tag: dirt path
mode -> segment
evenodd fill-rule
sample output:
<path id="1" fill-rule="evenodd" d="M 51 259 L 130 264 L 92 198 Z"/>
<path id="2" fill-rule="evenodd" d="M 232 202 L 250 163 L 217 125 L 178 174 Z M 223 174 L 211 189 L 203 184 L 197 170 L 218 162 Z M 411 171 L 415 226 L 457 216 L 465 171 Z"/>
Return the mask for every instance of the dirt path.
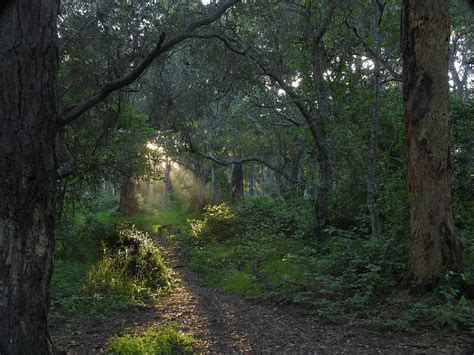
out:
<path id="1" fill-rule="evenodd" d="M 183 331 L 193 333 L 193 337 L 197 339 L 195 350 L 200 353 L 279 353 L 292 354 L 299 353 L 338 354 L 473 354 L 474 344 L 460 338 L 437 338 L 429 334 L 424 334 L 415 336 L 392 333 L 377 333 L 356 327 L 327 324 L 290 308 L 251 302 L 236 296 L 230 295 L 206 285 L 202 279 L 185 266 L 177 251 L 164 240 L 160 240 L 163 247 L 163 255 L 176 281 L 170 293 L 160 298 L 155 306 L 126 313 L 118 313 L 105 320 L 91 320 L 85 323 L 73 334 L 66 329 L 56 331 L 54 335 L 57 342 L 71 353 L 95 353 L 103 351 L 103 345 L 110 336 L 119 332 L 124 328 L 173 321 L 177 321 Z"/>

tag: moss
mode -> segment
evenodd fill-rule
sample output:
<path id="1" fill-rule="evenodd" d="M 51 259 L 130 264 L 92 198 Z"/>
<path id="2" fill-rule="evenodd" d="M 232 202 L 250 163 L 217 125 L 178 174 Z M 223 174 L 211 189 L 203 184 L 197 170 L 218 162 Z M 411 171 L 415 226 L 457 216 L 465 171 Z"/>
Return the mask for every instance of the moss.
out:
<path id="1" fill-rule="evenodd" d="M 137 329 L 134 333 L 115 336 L 108 341 L 106 352 L 113 354 L 162 354 L 193 353 L 192 345 L 196 342 L 192 337 L 179 331 L 176 323 L 171 323 L 159 329 Z"/>

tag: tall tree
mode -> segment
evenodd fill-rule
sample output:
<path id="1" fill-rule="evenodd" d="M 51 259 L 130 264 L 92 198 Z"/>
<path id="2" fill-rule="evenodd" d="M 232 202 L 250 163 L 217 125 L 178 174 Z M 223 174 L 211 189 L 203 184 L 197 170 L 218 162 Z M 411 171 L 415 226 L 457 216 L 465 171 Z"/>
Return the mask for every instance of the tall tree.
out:
<path id="1" fill-rule="evenodd" d="M 1 70 L 0 95 L 0 206 L 0 354 L 53 353 L 53 347 L 47 324 L 54 245 L 54 210 L 55 184 L 57 176 L 54 149 L 56 126 L 64 126 L 76 120 L 83 114 L 106 99 L 110 94 L 134 82 L 155 59 L 184 40 L 193 36 L 195 30 L 216 21 L 239 0 L 231 0 L 223 4 L 212 14 L 189 23 L 182 31 L 166 41 L 162 34 L 156 46 L 127 74 L 108 82 L 93 95 L 73 107 L 58 120 L 54 92 L 57 70 L 57 36 L 58 0 L 31 1 L 25 0 L 6 0 L 0 4 L 0 66 Z"/>
<path id="2" fill-rule="evenodd" d="M 56 21 L 59 2 L 55 0 L 35 1 L 20 0 L 4 2 L 0 9 L 0 66 L 1 70 L 0 91 L 0 202 L 0 354 L 27 354 L 34 350 L 39 353 L 52 353 L 52 345 L 47 326 L 47 315 L 49 300 L 49 288 L 52 271 L 54 214 L 55 176 L 54 145 L 56 114 L 54 87 L 58 64 L 56 46 Z"/>
<path id="3" fill-rule="evenodd" d="M 414 290 L 423 291 L 432 288 L 446 269 L 459 270 L 461 266 L 461 245 L 454 232 L 453 214 L 451 204 L 451 178 L 450 160 L 448 82 L 449 42 L 450 32 L 448 0 L 404 0 L 402 14 L 403 91 L 407 144 L 407 182 L 409 197 L 411 232 L 411 254 L 409 266 Z"/>

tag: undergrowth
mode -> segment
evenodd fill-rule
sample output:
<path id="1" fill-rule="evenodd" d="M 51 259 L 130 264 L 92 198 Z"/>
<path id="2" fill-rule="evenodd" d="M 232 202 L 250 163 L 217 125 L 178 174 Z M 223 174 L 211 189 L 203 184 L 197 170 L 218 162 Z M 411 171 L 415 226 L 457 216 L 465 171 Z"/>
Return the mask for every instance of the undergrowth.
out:
<path id="1" fill-rule="evenodd" d="M 228 291 L 250 298 L 263 299 L 300 305 L 321 317 L 333 320 L 356 321 L 379 327 L 409 331 L 430 328 L 449 331 L 470 330 L 474 327 L 474 316 L 471 301 L 466 298 L 461 289 L 472 285 L 472 274 L 467 265 L 463 274 L 448 273 L 438 288 L 424 297 L 412 297 L 399 286 L 406 276 L 406 267 L 409 249 L 407 236 L 389 229 L 379 238 L 368 237 L 367 231 L 356 229 L 344 229 L 329 228 L 325 231 L 330 237 L 323 243 L 316 241 L 310 232 L 308 209 L 303 202 L 286 204 L 279 200 L 261 197 L 246 200 L 234 207 L 224 204 L 207 209 L 201 220 L 190 220 L 190 232 L 180 237 L 180 243 L 189 258 L 190 266 L 203 275 L 207 281 Z M 466 261 L 468 266 L 472 249 L 470 239 L 465 237 Z"/>
<path id="2" fill-rule="evenodd" d="M 65 321 L 92 315 L 103 316 L 113 310 L 122 309 L 127 307 L 144 305 L 168 287 L 171 281 L 170 275 L 163 262 L 159 249 L 153 240 L 146 234 L 130 224 L 106 224 L 92 217 L 85 219 L 84 225 L 74 227 L 74 233 L 63 237 L 63 242 L 58 245 L 57 255 L 52 283 L 51 320 L 52 324 L 61 324 Z"/>
<path id="3" fill-rule="evenodd" d="M 193 349 L 192 347 L 195 341 L 192 337 L 178 330 L 178 325 L 175 323 L 170 323 L 158 329 L 148 328 L 150 329 L 135 329 L 133 333 L 114 336 L 108 342 L 106 351 L 111 354 L 173 354 L 192 353 Z"/>

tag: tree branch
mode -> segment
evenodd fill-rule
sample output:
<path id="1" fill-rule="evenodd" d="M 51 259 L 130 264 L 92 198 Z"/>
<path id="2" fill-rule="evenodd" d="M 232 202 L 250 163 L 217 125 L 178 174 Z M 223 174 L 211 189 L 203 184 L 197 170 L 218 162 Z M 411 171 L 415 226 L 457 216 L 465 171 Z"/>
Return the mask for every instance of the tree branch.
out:
<path id="1" fill-rule="evenodd" d="M 401 76 L 399 73 L 395 72 L 395 71 L 382 57 L 377 55 L 374 51 L 368 44 L 365 40 L 366 39 L 362 38 L 358 32 L 356 27 L 351 25 L 349 22 L 348 18 L 346 18 L 345 23 L 347 27 L 351 30 L 352 30 L 356 37 L 362 44 L 368 52 L 372 59 L 377 61 L 392 75 L 393 79 L 393 81 L 401 82 L 402 81 Z M 380 24 L 381 21 L 381 17 L 378 20 Z M 378 0 L 377 3 L 379 3 Z"/>
<path id="2" fill-rule="evenodd" d="M 292 183 L 299 183 L 285 172 L 260 158 L 254 157 L 250 157 L 236 160 L 224 161 L 219 160 L 209 155 L 204 154 L 198 151 L 190 144 L 190 152 L 203 158 L 210 161 L 222 166 L 227 166 L 235 164 L 253 162 L 257 162 L 278 173 L 282 176 L 288 181 Z"/>
<path id="3" fill-rule="evenodd" d="M 64 126 L 79 118 L 83 114 L 107 98 L 109 94 L 131 84 L 140 77 L 142 73 L 146 70 L 151 63 L 163 53 L 167 51 L 186 39 L 194 36 L 193 31 L 198 28 L 212 23 L 218 20 L 227 10 L 242 0 L 230 0 L 221 6 L 214 14 L 192 22 L 186 26 L 182 33 L 174 36 L 169 40 L 165 42 L 165 34 L 162 33 L 156 46 L 131 72 L 120 78 L 106 83 L 100 88 L 98 92 L 87 99 L 76 105 L 70 110 L 64 114 L 62 118 L 58 123 L 59 126 Z"/>

